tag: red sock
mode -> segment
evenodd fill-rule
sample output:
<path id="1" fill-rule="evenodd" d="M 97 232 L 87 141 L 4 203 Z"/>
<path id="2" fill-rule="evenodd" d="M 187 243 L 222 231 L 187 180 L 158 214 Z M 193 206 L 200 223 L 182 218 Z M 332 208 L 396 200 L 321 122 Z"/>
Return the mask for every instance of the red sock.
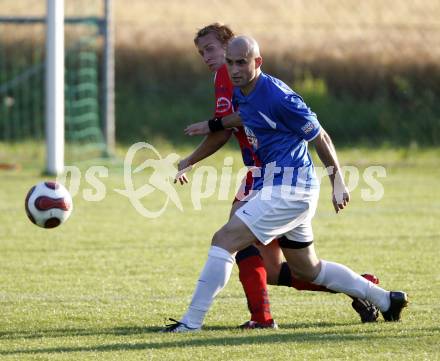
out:
<path id="1" fill-rule="evenodd" d="M 258 255 L 253 255 L 240 260 L 237 264 L 239 268 L 239 278 L 242 284 L 247 300 L 249 309 L 251 313 L 251 320 L 260 323 L 269 323 L 273 321 L 270 310 L 270 304 L 267 289 L 267 275 L 262 258 Z"/>
<path id="2" fill-rule="evenodd" d="M 291 283 L 291 287 L 292 287 L 298 290 L 319 291 L 325 292 L 336 293 L 335 292 L 323 286 L 318 285 L 305 281 L 299 280 L 293 277 L 292 275 Z"/>

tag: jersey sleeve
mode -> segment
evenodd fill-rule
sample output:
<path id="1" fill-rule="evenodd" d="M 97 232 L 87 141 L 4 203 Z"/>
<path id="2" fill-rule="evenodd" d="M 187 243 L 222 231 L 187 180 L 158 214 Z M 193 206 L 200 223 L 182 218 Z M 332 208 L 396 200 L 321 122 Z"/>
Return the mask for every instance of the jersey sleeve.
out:
<path id="1" fill-rule="evenodd" d="M 287 128 L 297 134 L 303 139 L 307 141 L 313 140 L 320 132 L 321 127 L 316 115 L 310 109 L 298 95 L 294 94 L 283 95 L 283 97 L 276 104 L 276 112 L 278 117 Z"/>
<path id="2" fill-rule="evenodd" d="M 215 106 L 214 117 L 222 117 L 231 114 L 234 110 L 232 106 L 232 99 L 233 87 L 228 74 L 227 70 L 226 65 L 224 65 L 216 72 L 214 85 L 215 89 Z"/>

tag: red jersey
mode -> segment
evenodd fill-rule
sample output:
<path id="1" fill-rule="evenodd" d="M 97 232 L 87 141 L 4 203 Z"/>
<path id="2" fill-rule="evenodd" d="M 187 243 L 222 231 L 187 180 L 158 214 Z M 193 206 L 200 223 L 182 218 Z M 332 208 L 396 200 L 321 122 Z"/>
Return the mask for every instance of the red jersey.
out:
<path id="1" fill-rule="evenodd" d="M 222 117 L 230 114 L 234 112 L 232 101 L 233 91 L 233 86 L 228 74 L 226 64 L 225 64 L 216 71 L 214 84 L 215 88 L 215 99 L 216 103 L 215 110 L 215 117 Z M 237 139 L 240 147 L 244 164 L 249 167 L 255 166 L 260 167 L 260 162 L 248 140 L 243 127 L 236 127 L 233 133 Z"/>

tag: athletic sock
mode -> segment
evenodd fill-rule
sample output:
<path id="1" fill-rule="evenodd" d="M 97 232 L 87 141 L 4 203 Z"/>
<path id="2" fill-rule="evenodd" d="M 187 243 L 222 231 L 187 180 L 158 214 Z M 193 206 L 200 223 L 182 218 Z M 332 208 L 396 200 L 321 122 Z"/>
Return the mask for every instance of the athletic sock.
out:
<path id="1" fill-rule="evenodd" d="M 230 253 L 224 249 L 216 246 L 211 246 L 206 263 L 201 273 L 195 290 L 189 307 L 186 313 L 182 318 L 180 322 L 184 323 L 189 327 L 194 328 L 198 328 L 202 326 L 204 318 L 212 303 L 217 294 L 221 291 L 228 281 L 234 264 L 234 259 Z"/>
<path id="2" fill-rule="evenodd" d="M 236 260 L 239 270 L 239 278 L 244 290 L 247 300 L 249 310 L 251 314 L 251 320 L 260 323 L 269 323 L 273 321 L 271 313 L 267 287 L 267 273 L 259 251 L 255 246 L 250 246 L 237 253 Z"/>
<path id="3" fill-rule="evenodd" d="M 332 290 L 344 293 L 350 296 L 368 300 L 377 306 L 378 306 L 381 311 L 387 311 L 390 306 L 390 301 L 389 292 L 385 290 L 352 271 L 352 270 L 345 266 L 337 263 L 321 260 L 321 271 L 313 282 L 314 284 L 323 285 Z"/>
<path id="4" fill-rule="evenodd" d="M 280 272 L 278 279 L 278 285 L 284 285 L 282 286 L 292 287 L 298 290 L 317 291 L 323 292 L 336 293 L 323 286 L 319 285 L 309 282 L 300 280 L 294 277 L 291 273 L 290 267 L 289 267 L 287 262 L 282 262 Z"/>

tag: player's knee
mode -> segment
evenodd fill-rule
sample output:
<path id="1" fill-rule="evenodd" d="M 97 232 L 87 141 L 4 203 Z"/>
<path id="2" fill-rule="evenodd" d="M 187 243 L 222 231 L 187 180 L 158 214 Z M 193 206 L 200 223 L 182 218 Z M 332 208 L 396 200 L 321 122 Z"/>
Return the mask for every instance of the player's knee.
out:
<path id="1" fill-rule="evenodd" d="M 214 234 L 212 240 L 211 244 L 215 246 L 218 246 L 224 248 L 229 244 L 231 240 L 230 239 L 231 232 L 228 231 L 227 226 L 224 226 Z"/>
<path id="2" fill-rule="evenodd" d="M 220 246 L 221 244 L 222 237 L 222 233 L 220 229 L 219 231 L 215 232 L 212 239 L 211 244 L 214 246 Z"/>
<path id="3" fill-rule="evenodd" d="M 212 239 L 211 245 L 217 246 L 227 250 L 231 253 L 234 253 L 241 249 L 250 244 L 248 244 L 242 240 L 240 236 L 242 234 L 236 228 L 228 223 L 215 233 Z"/>

